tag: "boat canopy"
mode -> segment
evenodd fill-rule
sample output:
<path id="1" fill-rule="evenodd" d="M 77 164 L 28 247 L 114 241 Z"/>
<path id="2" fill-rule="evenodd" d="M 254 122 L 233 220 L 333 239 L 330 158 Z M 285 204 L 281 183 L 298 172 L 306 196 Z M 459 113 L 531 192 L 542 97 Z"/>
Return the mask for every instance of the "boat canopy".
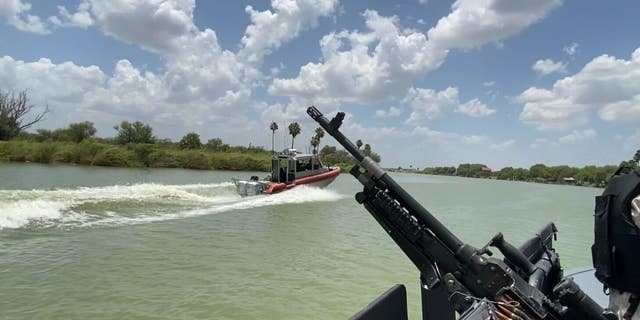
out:
<path id="1" fill-rule="evenodd" d="M 326 170 L 324 167 L 317 154 L 306 154 L 300 153 L 295 149 L 286 149 L 272 158 L 272 169 L 271 182 L 283 182 L 290 185 L 296 178 L 302 178 L 311 175 L 321 173 Z"/>

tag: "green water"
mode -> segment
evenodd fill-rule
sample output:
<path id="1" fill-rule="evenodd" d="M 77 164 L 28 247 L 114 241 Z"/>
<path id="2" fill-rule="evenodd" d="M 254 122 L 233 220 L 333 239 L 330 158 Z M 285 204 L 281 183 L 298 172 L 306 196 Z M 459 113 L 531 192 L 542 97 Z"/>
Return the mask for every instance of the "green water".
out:
<path id="1" fill-rule="evenodd" d="M 257 173 L 97 168 L 24 164 L 0 164 L 0 319 L 346 319 L 396 282 L 408 284 L 411 319 L 419 318 L 418 274 L 413 266 L 368 213 L 352 199 L 360 187 L 350 175 L 342 175 L 326 189 L 299 188 L 277 195 L 241 199 L 230 182 L 233 177 L 246 177 Z M 592 216 L 593 198 L 601 190 L 590 188 L 393 173 L 394 178 L 464 241 L 480 247 L 497 231 L 502 231 L 507 239 L 517 244 L 526 239 L 547 221 L 555 221 L 560 231 L 558 249 L 565 269 L 590 265 L 589 246 L 592 240 Z"/>

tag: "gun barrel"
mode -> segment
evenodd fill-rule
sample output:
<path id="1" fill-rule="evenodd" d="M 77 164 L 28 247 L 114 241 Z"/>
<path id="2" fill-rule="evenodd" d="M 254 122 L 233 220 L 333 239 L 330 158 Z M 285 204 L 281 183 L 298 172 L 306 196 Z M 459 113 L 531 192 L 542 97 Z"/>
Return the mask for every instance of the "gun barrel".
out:
<path id="1" fill-rule="evenodd" d="M 311 106 L 306 110 L 310 116 L 323 127 L 326 132 L 332 136 L 360 163 L 368 170 L 374 174 L 375 178 L 381 180 L 390 191 L 396 196 L 398 201 L 417 217 L 430 229 L 437 238 L 455 254 L 463 246 L 463 242 L 458 239 L 455 235 L 421 205 L 376 164 L 375 168 L 371 168 L 372 161 L 366 157 L 355 145 L 338 130 L 344 115 L 339 113 L 333 120 L 328 121 L 317 108 Z"/>

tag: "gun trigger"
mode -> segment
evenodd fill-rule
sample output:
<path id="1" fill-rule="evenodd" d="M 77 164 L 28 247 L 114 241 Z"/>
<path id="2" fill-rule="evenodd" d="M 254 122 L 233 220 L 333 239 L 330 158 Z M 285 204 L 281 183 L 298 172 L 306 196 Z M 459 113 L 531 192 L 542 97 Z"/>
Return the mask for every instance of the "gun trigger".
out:
<path id="1" fill-rule="evenodd" d="M 486 255 L 491 256 L 493 255 L 492 251 L 487 248 L 485 248 L 483 252 L 480 252 L 481 256 L 483 254 L 488 254 Z"/>
<path id="2" fill-rule="evenodd" d="M 483 247 L 477 251 L 477 255 L 481 255 L 486 254 L 489 256 L 491 256 L 493 255 L 492 251 L 488 248 L 492 243 L 493 242 L 489 242 Z"/>

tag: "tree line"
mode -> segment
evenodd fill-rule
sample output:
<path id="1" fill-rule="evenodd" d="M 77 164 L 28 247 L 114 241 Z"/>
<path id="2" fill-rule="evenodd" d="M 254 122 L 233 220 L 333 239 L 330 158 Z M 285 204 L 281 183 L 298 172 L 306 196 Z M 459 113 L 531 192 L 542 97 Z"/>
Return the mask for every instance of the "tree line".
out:
<path id="1" fill-rule="evenodd" d="M 491 171 L 485 164 L 461 164 L 457 167 L 450 166 L 434 167 L 427 167 L 418 172 L 427 174 L 481 178 L 487 178 L 503 180 L 524 181 L 541 183 L 572 184 L 597 187 L 604 187 L 610 178 L 619 167 L 633 169 L 637 167 L 640 161 L 640 149 L 631 160 L 621 162 L 618 166 L 613 165 L 599 166 L 590 165 L 579 168 L 565 165 L 553 166 L 547 166 L 543 164 L 535 164 L 528 168 L 523 168 L 505 167 L 498 171 Z"/>
<path id="2" fill-rule="evenodd" d="M 274 151 L 274 133 L 279 129 L 277 122 L 272 122 L 269 127 L 272 132 L 272 147 L 270 152 L 259 146 L 231 146 L 225 143 L 219 138 L 213 138 L 203 142 L 199 134 L 192 132 L 187 133 L 177 142 L 155 137 L 152 126 L 139 121 L 132 122 L 123 121 L 113 127 L 116 136 L 105 138 L 97 137 L 94 123 L 87 121 L 70 124 L 66 127 L 52 130 L 39 128 L 35 133 L 27 132 L 30 127 L 43 120 L 49 108 L 27 120 L 34 107 L 29 101 L 25 90 L 17 94 L 6 92 L 0 92 L 0 141 L 7 141 L 0 144 L 0 161 L 24 161 L 46 163 L 58 162 L 91 165 L 112 166 L 175 167 L 180 168 L 270 171 L 270 158 Z M 355 164 L 355 160 L 346 151 L 326 146 L 319 151 L 320 143 L 325 134 L 323 128 L 317 127 L 310 141 L 314 153 L 320 152 L 326 164 L 349 167 Z M 287 126 L 291 139 L 291 147 L 294 147 L 295 139 L 303 130 L 296 121 Z M 381 157 L 372 151 L 370 144 L 365 144 L 363 152 L 379 163 Z M 357 140 L 358 149 L 363 146 L 362 140 Z"/>

